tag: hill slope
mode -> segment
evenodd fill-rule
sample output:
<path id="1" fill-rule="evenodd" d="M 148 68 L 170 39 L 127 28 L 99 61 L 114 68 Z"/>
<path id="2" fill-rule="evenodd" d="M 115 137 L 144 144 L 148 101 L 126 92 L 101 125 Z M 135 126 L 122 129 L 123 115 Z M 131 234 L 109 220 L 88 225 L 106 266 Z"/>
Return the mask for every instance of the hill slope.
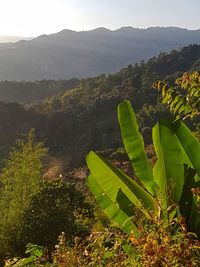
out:
<path id="1" fill-rule="evenodd" d="M 54 79 L 67 79 L 73 77 L 90 77 L 104 73 L 109 73 L 114 72 L 131 63 L 137 62 L 148 59 L 161 51 L 169 51 L 174 48 L 179 48 L 185 45 L 192 44 L 200 42 L 200 30 L 190 30 L 172 27 L 165 28 L 159 27 L 144 29 L 137 29 L 130 27 L 127 27 L 112 31 L 103 28 L 99 28 L 91 31 L 79 32 L 64 30 L 56 34 L 39 36 L 39 37 L 29 41 L 21 41 L 17 43 L 9 44 L 0 44 L 0 80 L 29 80 Z"/>
<path id="2" fill-rule="evenodd" d="M 183 48 L 180 52 L 173 50 L 170 54 L 162 53 L 157 57 L 152 58 L 146 63 L 131 65 L 114 74 L 105 75 L 81 80 L 80 85 L 74 89 L 67 90 L 59 96 L 55 96 L 41 104 L 36 105 L 29 110 L 25 110 L 23 107 L 16 104 L 8 104 L 0 103 L 0 147 L 5 151 L 7 146 L 12 143 L 21 132 L 25 132 L 34 127 L 40 140 L 44 141 L 46 146 L 50 148 L 51 153 L 65 158 L 66 164 L 77 165 L 83 163 L 86 153 L 90 150 L 100 150 L 115 149 L 121 146 L 121 142 L 120 133 L 117 121 L 116 112 L 117 105 L 124 99 L 130 99 L 136 112 L 140 127 L 147 143 L 151 143 L 151 133 L 150 128 L 160 116 L 163 116 L 165 112 L 159 104 L 159 98 L 156 90 L 152 89 L 152 83 L 157 79 L 166 79 L 171 82 L 185 71 L 195 69 L 200 71 L 200 45 L 192 45 Z"/>

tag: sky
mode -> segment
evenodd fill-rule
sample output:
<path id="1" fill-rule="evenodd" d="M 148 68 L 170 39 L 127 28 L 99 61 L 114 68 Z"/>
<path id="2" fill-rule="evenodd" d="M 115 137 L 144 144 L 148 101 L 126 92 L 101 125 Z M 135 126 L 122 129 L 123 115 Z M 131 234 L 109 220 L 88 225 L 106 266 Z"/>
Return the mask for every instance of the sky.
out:
<path id="1" fill-rule="evenodd" d="M 199 15 L 200 5 L 200 0 L 114 0 L 0 0 L 0 35 L 10 35 L 31 37 L 43 34 L 48 34 L 58 32 L 64 29 L 69 29 L 78 31 L 89 30 L 100 27 L 105 27 L 112 30 L 120 28 L 124 26 L 132 26 L 136 28 L 146 28 L 154 26 L 174 26 L 192 29 L 200 29 L 200 19 Z"/>

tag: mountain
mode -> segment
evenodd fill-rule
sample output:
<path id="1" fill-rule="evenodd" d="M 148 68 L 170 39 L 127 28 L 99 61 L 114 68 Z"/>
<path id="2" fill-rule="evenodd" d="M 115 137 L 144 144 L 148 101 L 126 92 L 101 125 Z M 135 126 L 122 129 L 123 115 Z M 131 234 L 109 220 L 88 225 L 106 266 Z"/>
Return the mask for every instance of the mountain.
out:
<path id="1" fill-rule="evenodd" d="M 30 40 L 34 38 L 30 37 L 24 37 L 16 36 L 4 35 L 0 35 L 0 43 L 4 43 L 17 42 L 21 40 Z"/>
<path id="2" fill-rule="evenodd" d="M 31 128 L 35 128 L 38 138 L 50 149 L 50 153 L 54 156 L 64 158 L 65 162 L 64 165 L 77 166 L 84 163 L 85 155 L 91 150 L 104 150 L 106 154 L 122 146 L 119 128 L 116 113 L 117 105 L 124 99 L 130 99 L 136 112 L 141 130 L 147 144 L 151 143 L 151 128 L 159 117 L 168 116 L 165 109 L 160 105 L 157 90 L 152 89 L 152 83 L 158 79 L 165 79 L 171 84 L 186 71 L 195 70 L 200 70 L 200 45 L 190 45 L 178 51 L 174 50 L 169 53 L 160 53 L 158 57 L 153 57 L 145 63 L 130 65 L 113 74 L 102 75 L 92 78 L 82 79 L 76 88 L 64 91 L 43 102 L 26 109 L 21 105 L 13 103 L 7 103 L 0 102 L 0 154 L 4 156 L 10 145 L 14 143 L 21 133 L 29 131 Z"/>
<path id="3" fill-rule="evenodd" d="M 162 51 L 169 51 L 172 49 L 177 49 L 185 45 L 200 43 L 200 30 L 190 30 L 173 27 L 154 27 L 146 29 L 140 29 L 129 27 L 124 27 L 117 30 L 112 31 L 104 28 L 100 28 L 89 31 L 77 32 L 69 30 L 64 30 L 58 33 L 49 35 L 43 35 L 29 41 L 20 41 L 16 43 L 0 44 L 0 80 L 24 80 L 31 81 L 45 79 L 67 79 L 73 77 L 81 78 L 84 77 L 92 77 L 104 73 L 112 73 L 129 64 L 143 60 L 146 60 Z"/>

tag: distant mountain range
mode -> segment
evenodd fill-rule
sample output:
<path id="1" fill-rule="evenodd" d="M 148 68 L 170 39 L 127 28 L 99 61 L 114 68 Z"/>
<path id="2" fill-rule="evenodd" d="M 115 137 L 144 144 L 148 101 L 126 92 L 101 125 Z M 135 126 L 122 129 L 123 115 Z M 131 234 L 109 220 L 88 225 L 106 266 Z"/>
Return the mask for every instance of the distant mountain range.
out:
<path id="1" fill-rule="evenodd" d="M 16 42 L 17 42 L 21 40 L 30 40 L 34 38 L 30 37 L 26 37 L 16 36 L 4 35 L 0 35 L 0 43 L 8 43 L 13 42 L 11 43 Z"/>
<path id="2" fill-rule="evenodd" d="M 200 43 L 200 30 L 190 30 L 174 27 L 154 27 L 146 29 L 140 29 L 129 27 L 124 27 L 117 30 L 113 31 L 104 28 L 100 28 L 89 31 L 77 32 L 69 30 L 64 30 L 58 33 L 49 35 L 43 35 L 28 41 L 21 41 L 14 43 L 0 44 L 0 80 L 26 80 L 31 81 L 45 79 L 66 79 L 74 77 L 78 78 L 95 76 L 104 73 L 112 73 L 129 64 L 143 60 L 146 60 L 162 51 L 167 51 L 180 48 L 185 45 L 191 44 Z"/>

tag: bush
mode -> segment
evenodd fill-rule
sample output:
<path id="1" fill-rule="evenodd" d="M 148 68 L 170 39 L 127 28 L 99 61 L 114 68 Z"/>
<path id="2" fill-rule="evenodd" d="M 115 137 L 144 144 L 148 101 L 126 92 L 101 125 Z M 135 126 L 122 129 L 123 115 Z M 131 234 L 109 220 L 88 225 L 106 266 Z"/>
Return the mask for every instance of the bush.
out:
<path id="1" fill-rule="evenodd" d="M 29 242 L 43 246 L 48 248 L 49 251 L 52 251 L 58 235 L 60 232 L 65 231 L 67 244 L 72 245 L 74 237 L 77 235 L 84 236 L 90 233 L 89 226 L 84 223 L 84 220 L 89 216 L 91 216 L 91 209 L 89 205 L 85 200 L 81 192 L 76 189 L 74 185 L 66 183 L 62 181 L 55 181 L 51 182 L 45 182 L 45 183 L 41 191 L 33 197 L 29 206 L 23 214 L 23 217 L 21 225 L 19 238 L 15 242 L 15 249 L 21 253 L 24 249 L 25 245 Z"/>

